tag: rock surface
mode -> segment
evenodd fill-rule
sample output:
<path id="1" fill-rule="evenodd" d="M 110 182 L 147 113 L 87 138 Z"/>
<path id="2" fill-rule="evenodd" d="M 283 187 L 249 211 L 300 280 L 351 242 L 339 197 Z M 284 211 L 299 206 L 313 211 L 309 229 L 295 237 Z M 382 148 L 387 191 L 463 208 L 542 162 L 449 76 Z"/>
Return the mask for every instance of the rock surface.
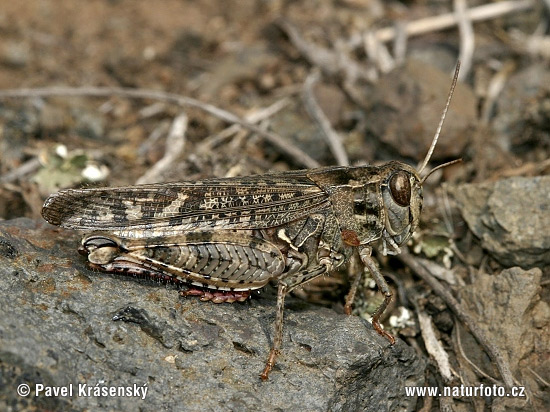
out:
<path id="1" fill-rule="evenodd" d="M 444 108 L 451 82 L 450 74 L 442 72 L 430 65 L 411 59 L 404 67 L 395 70 L 382 77 L 369 97 L 371 106 L 367 111 L 367 123 L 371 133 L 381 138 L 382 142 L 390 146 L 402 156 L 420 161 L 424 158 L 430 145 Z M 472 133 L 472 128 L 476 123 L 476 98 L 470 88 L 460 82 L 456 88 L 446 119 L 445 130 L 445 138 L 438 141 L 437 149 L 433 154 L 432 161 L 459 157 L 463 154 Z"/>
<path id="2" fill-rule="evenodd" d="M 550 175 L 530 178 L 520 177 L 510 178 L 488 183 L 472 184 L 464 184 L 452 190 L 453 194 L 459 205 L 460 210 L 470 229 L 481 241 L 483 247 L 505 266 L 520 266 L 524 268 L 550 264 L 550 205 Z"/>
<path id="3" fill-rule="evenodd" d="M 536 313 L 547 313 L 548 304 L 541 300 L 540 294 L 541 290 L 540 283 L 542 274 L 540 269 L 534 268 L 526 271 L 518 267 L 513 267 L 502 271 L 496 275 L 477 273 L 473 283 L 462 288 L 461 293 L 462 300 L 478 320 L 477 325 L 484 329 L 507 355 L 515 377 L 524 372 L 519 366 L 521 360 L 526 358 L 534 349 L 536 342 L 542 343 L 542 329 L 550 323 L 550 319 L 547 315 L 542 325 L 536 325 L 536 320 L 542 317 Z M 480 359 L 480 363 L 483 362 L 483 356 L 478 355 Z M 471 355 L 477 358 L 476 354 Z"/>
<path id="4" fill-rule="evenodd" d="M 502 358 L 508 362 L 511 373 L 518 385 L 524 387 L 529 396 L 530 400 L 523 397 L 494 397 L 492 404 L 493 410 L 530 410 L 542 411 L 550 410 L 550 394 L 547 386 L 541 385 L 540 376 L 547 376 L 550 366 L 550 336 L 548 332 L 550 324 L 550 306 L 547 301 L 547 292 L 542 284 L 542 271 L 538 268 L 524 270 L 518 267 L 513 267 L 491 274 L 476 271 L 472 272 L 471 283 L 460 288 L 459 295 L 464 308 L 475 321 L 476 327 L 482 329 L 490 342 L 497 346 Z M 462 377 L 467 376 L 466 380 L 474 378 L 480 369 L 499 380 L 501 375 L 493 359 L 489 359 L 477 340 L 472 336 L 468 329 L 457 325 L 455 332 L 464 356 L 457 356 L 458 367 Z M 471 366 L 476 365 L 477 371 Z"/>
<path id="5" fill-rule="evenodd" d="M 264 365 L 272 336 L 275 300 L 269 292 L 242 304 L 221 304 L 203 303 L 193 298 L 179 298 L 175 287 L 155 284 L 151 282 L 90 271 L 75 250 L 80 234 L 56 228 L 27 218 L 0 222 L 0 381 L 0 410 L 7 410 L 138 410 L 154 410 L 289 411 L 407 411 L 416 409 L 416 399 L 405 397 L 404 386 L 423 385 L 425 362 L 418 358 L 414 350 L 400 341 L 392 347 L 357 317 L 349 317 L 290 298 L 286 307 L 283 352 L 268 382 L 261 382 L 258 376 Z M 77 392 L 79 383 L 94 387 L 148 387 L 144 401 L 139 397 L 79 396 Z M 37 383 L 48 385 L 74 385 L 74 396 L 34 396 Z M 30 385 L 30 396 L 17 396 L 16 388 L 22 384 Z"/>

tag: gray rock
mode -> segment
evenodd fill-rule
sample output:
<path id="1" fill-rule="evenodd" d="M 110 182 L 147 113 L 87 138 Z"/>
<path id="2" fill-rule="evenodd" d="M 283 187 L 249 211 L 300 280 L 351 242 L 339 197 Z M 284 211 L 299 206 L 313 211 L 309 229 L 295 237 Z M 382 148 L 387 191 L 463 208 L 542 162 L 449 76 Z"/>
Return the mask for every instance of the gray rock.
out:
<path id="1" fill-rule="evenodd" d="M 290 297 L 286 306 L 283 351 L 267 383 L 259 379 L 271 342 L 275 303 L 274 296 L 268 292 L 242 304 L 223 304 L 203 303 L 193 298 L 179 298 L 174 286 L 159 285 L 150 281 L 90 271 L 75 250 L 81 235 L 27 219 L 0 222 L 0 410 L 44 409 L 51 410 L 156 410 L 287 411 L 410 411 L 416 408 L 416 399 L 405 397 L 404 386 L 423 385 L 425 361 L 418 358 L 414 350 L 400 341 L 392 347 L 367 324 L 356 317 L 349 317 Z M 78 384 L 102 387 L 148 387 L 145 399 L 129 396 L 78 396 Z M 48 385 L 73 385 L 73 396 L 34 396 L 37 383 Z M 32 393 L 26 397 L 17 396 L 15 389 L 19 384 L 29 384 Z"/>
<path id="2" fill-rule="evenodd" d="M 496 275 L 477 273 L 473 283 L 462 288 L 461 293 L 462 300 L 473 314 L 478 326 L 484 329 L 507 355 L 515 376 L 522 371 L 518 370 L 520 361 L 526 357 L 535 348 L 535 341 L 542 339 L 538 334 L 542 333 L 541 329 L 537 329 L 534 325 L 535 311 L 542 310 L 541 306 L 535 306 L 539 302 L 547 306 L 545 302 L 541 301 L 540 292 L 541 292 L 540 281 L 542 274 L 540 269 L 534 268 L 526 271 L 518 267 L 513 267 L 502 271 Z M 481 362 L 487 362 L 482 360 L 483 356 L 478 355 L 478 350 L 474 356 L 479 357 Z M 466 353 L 474 353 L 473 350 Z"/>
<path id="3" fill-rule="evenodd" d="M 480 271 L 472 271 L 471 276 L 472 283 L 463 286 L 458 290 L 463 309 L 475 320 L 476 327 L 483 330 L 489 342 L 498 347 L 500 355 L 508 364 L 515 381 L 525 388 L 525 392 L 531 395 L 527 398 L 497 397 L 493 399 L 492 410 L 507 411 L 550 411 L 548 387 L 540 384 L 539 377 L 550 371 L 550 359 L 548 355 L 550 348 L 550 307 L 546 301 L 547 292 L 541 283 L 542 273 L 539 268 L 524 270 L 518 267 L 513 267 L 491 274 L 487 274 Z M 461 351 L 467 356 L 457 358 L 458 366 L 461 376 L 475 376 L 472 365 L 494 377 L 500 377 L 494 361 L 489 358 L 478 342 L 469 332 L 467 328 L 456 328 L 456 335 L 460 340 Z M 478 384 L 470 380 L 470 385 Z"/>
<path id="4" fill-rule="evenodd" d="M 528 268 L 538 265 L 550 265 L 550 176 L 532 177 L 533 178 L 518 177 L 480 184 L 465 184 L 453 189 L 453 194 L 459 205 L 460 210 L 470 229 L 475 235 L 481 239 L 482 246 L 504 265 Z"/>
<path id="5" fill-rule="evenodd" d="M 539 155 L 538 159 L 542 160 L 546 158 L 544 151 L 533 150 L 534 147 L 547 147 L 548 141 L 548 133 L 547 129 L 550 86 L 550 74 L 545 63 L 533 63 L 511 75 L 497 100 L 496 113 L 492 126 L 498 139 L 497 141 L 502 149 L 516 154 L 532 151 L 532 155 Z"/>
<path id="6" fill-rule="evenodd" d="M 395 70 L 382 77 L 369 97 L 369 107 L 366 114 L 368 127 L 372 134 L 379 137 L 383 143 L 391 147 L 403 156 L 421 161 L 429 148 L 444 108 L 451 83 L 451 76 L 430 65 L 410 58 L 404 67 Z M 461 156 L 469 141 L 476 122 L 476 98 L 471 89 L 464 84 L 458 83 L 445 122 L 444 138 L 440 139 L 432 160 L 445 159 Z"/>

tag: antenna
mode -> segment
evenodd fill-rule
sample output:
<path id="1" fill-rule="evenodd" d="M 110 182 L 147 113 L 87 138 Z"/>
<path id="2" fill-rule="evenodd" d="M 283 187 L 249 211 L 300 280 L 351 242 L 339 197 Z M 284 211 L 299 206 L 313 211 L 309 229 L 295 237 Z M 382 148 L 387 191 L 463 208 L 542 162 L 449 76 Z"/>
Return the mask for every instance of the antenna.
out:
<path id="1" fill-rule="evenodd" d="M 462 158 L 459 158 L 440 165 L 432 169 L 425 177 L 421 179 L 420 184 L 421 186 L 431 174 L 440 169 L 454 164 L 458 163 L 462 161 Z"/>
<path id="2" fill-rule="evenodd" d="M 444 122 L 455 88 L 457 83 L 460 66 L 460 61 L 458 61 L 456 67 L 453 79 L 445 107 L 442 114 L 440 121 L 428 152 L 419 170 L 418 171 L 419 176 L 427 165 L 432 155 L 436 145 Z"/>

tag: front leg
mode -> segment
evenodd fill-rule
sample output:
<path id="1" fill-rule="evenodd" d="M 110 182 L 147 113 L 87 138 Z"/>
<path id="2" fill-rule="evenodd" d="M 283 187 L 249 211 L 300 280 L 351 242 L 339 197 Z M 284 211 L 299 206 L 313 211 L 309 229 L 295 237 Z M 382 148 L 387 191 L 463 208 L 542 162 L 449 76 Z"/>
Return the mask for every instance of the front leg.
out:
<path id="1" fill-rule="evenodd" d="M 384 296 L 384 300 L 380 306 L 376 310 L 372 317 L 372 324 L 374 328 L 379 334 L 388 339 L 392 346 L 395 342 L 395 338 L 389 333 L 383 330 L 379 322 L 379 318 L 383 313 L 388 305 L 391 301 L 393 295 L 388 285 L 383 276 L 378 269 L 375 262 L 371 256 L 371 247 L 361 247 L 359 251 L 359 255 L 362 262 L 369 270 L 380 290 Z"/>

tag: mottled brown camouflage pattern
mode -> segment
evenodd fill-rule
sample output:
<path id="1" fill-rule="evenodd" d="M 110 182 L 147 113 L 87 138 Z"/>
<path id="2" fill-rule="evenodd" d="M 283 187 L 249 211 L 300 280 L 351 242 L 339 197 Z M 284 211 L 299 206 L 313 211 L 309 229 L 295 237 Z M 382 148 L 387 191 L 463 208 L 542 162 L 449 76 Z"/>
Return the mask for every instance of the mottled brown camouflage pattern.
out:
<path id="1" fill-rule="evenodd" d="M 266 379 L 281 345 L 284 296 L 294 288 L 321 275 L 330 273 L 346 262 L 357 249 L 362 261 L 372 273 L 386 299 L 373 317 L 373 326 L 392 343 L 395 339 L 381 328 L 377 321 L 391 298 L 391 292 L 370 256 L 372 247 L 377 247 L 384 253 L 399 252 L 399 246 L 408 239 L 417 226 L 422 203 L 421 180 L 413 168 L 400 162 L 390 162 L 382 166 L 335 167 L 234 178 L 218 178 L 199 181 L 110 188 L 64 190 L 49 197 L 44 204 L 43 215 L 48 222 L 63 227 L 94 232 L 83 238 L 80 251 L 87 256 L 91 266 L 104 271 L 139 275 L 201 287 L 203 292 L 192 289 L 191 294 L 218 302 L 243 300 L 249 291 L 260 288 L 273 279 L 278 285 L 277 318 L 275 324 L 274 344 L 262 377 Z M 348 309 L 351 304 L 351 297 L 345 304 Z"/>

